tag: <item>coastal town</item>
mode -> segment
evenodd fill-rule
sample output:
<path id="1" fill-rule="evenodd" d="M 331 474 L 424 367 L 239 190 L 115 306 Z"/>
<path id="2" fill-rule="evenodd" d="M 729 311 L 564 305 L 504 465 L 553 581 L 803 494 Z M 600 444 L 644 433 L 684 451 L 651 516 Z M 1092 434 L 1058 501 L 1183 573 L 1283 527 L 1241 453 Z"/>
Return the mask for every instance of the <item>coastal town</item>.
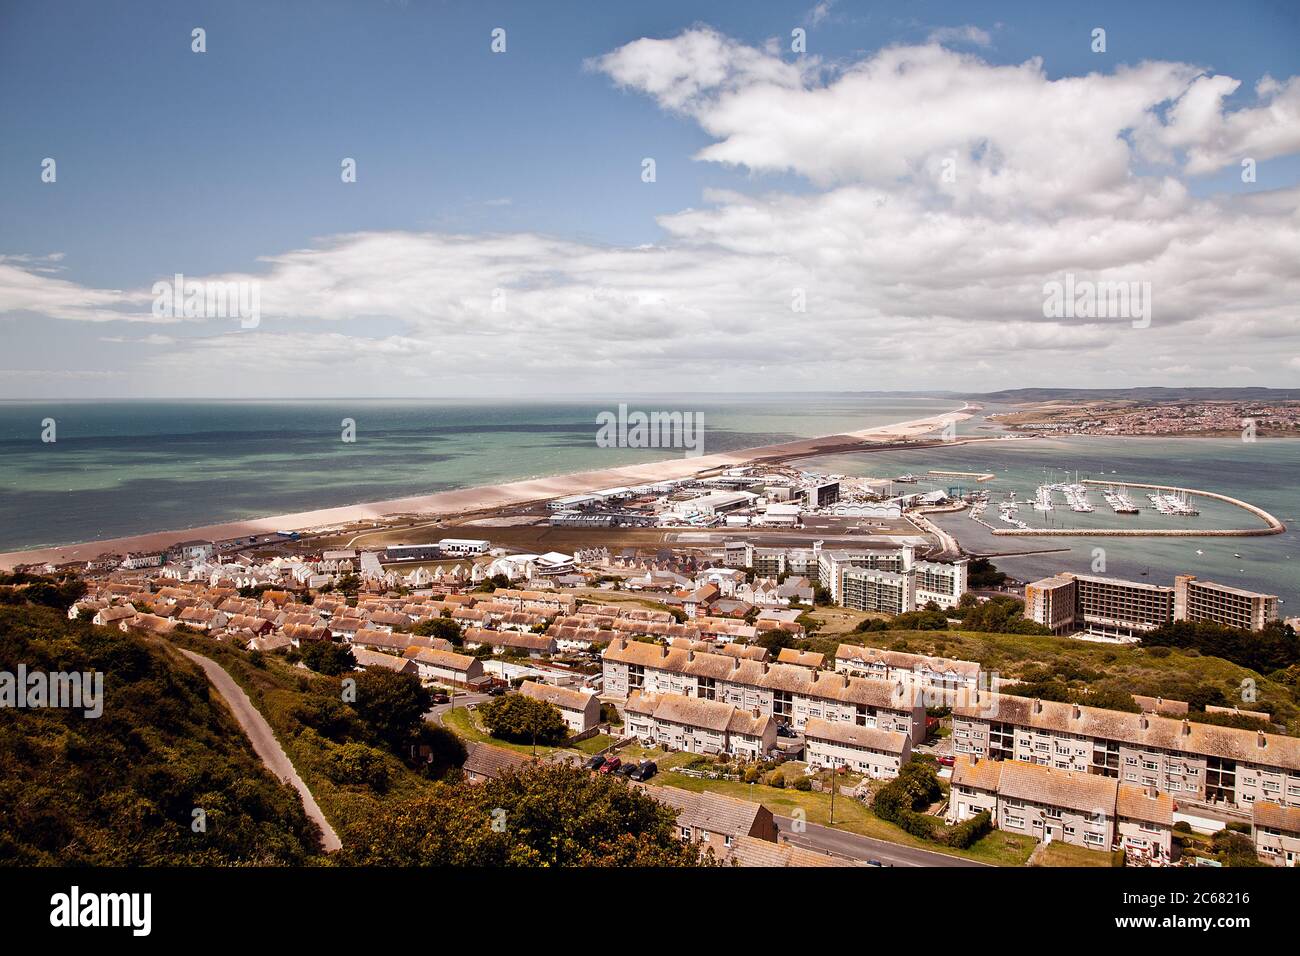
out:
<path id="1" fill-rule="evenodd" d="M 991 417 L 1016 433 L 1047 435 L 1080 435 L 1120 437 L 1145 436 L 1212 437 L 1295 437 L 1300 434 L 1300 401 L 1188 401 L 1152 403 L 1136 401 L 1092 401 L 1088 402 L 1050 402 L 998 414 Z"/>
<path id="2" fill-rule="evenodd" d="M 942 628 L 962 630 L 969 615 L 1010 608 L 1005 630 L 1124 648 L 1180 623 L 1255 633 L 1282 626 L 1277 597 L 1181 575 L 1172 587 L 1068 572 L 1018 583 L 928 531 L 927 511 L 978 505 L 980 496 L 908 492 L 910 475 L 877 482 L 803 471 L 790 464 L 748 464 L 700 477 L 609 488 L 449 519 L 177 541 L 158 551 L 100 554 L 84 563 L 25 565 L 20 572 L 80 575 L 87 592 L 66 610 L 69 618 L 156 638 L 191 632 L 248 652 L 302 662 L 329 650 L 348 654 L 348 667 L 411 674 L 435 692 L 435 718 L 467 741 L 466 779 L 485 781 L 542 760 L 618 775 L 676 809 L 682 835 L 741 865 L 964 865 L 982 857 L 956 851 L 979 842 L 999 862 L 1071 865 L 1089 854 L 1143 866 L 1190 866 L 1214 861 L 1202 848 L 1219 831 L 1246 834 L 1259 861 L 1282 866 L 1300 861 L 1300 748 L 1285 717 L 1239 702 L 1198 702 L 1133 693 L 1124 703 L 1044 700 L 1016 692 L 1033 685 L 972 660 L 871 645 L 872 627 L 891 634 L 932 616 Z M 513 749 L 483 726 L 479 709 L 502 696 L 524 696 L 554 710 L 568 738 L 531 752 Z M 809 828 L 805 809 L 783 816 L 753 792 L 759 782 L 767 791 L 840 798 L 842 819 L 856 813 L 874 823 L 841 833 L 832 822 Z M 936 797 L 890 841 L 898 819 L 870 815 L 883 787 L 920 774 Z M 551 534 L 582 542 L 569 552 L 521 550 Z M 672 542 L 630 543 L 651 530 L 671 529 Z"/>

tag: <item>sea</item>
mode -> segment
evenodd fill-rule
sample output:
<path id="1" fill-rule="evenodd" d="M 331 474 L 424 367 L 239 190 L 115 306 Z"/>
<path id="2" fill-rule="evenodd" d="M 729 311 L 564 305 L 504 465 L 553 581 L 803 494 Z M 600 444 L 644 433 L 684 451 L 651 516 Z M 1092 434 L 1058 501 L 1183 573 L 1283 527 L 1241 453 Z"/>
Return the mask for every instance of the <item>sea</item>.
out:
<path id="1" fill-rule="evenodd" d="M 624 397 L 613 403 L 588 400 L 494 402 L 469 400 L 9 402 L 0 403 L 0 551 L 27 549 L 254 518 L 679 457 L 684 451 L 600 447 L 600 415 L 627 410 L 682 412 L 702 416 L 705 454 L 851 431 L 934 415 L 961 406 L 951 398 L 800 393 L 726 396 Z M 1085 477 L 1182 485 L 1236 496 L 1267 509 L 1288 524 L 1287 533 L 1263 538 L 997 538 L 962 513 L 938 521 L 973 553 L 999 553 L 994 563 L 1022 580 L 1066 570 L 1090 573 L 1101 555 L 1106 574 L 1166 584 L 1179 572 L 1280 595 L 1285 616 L 1300 613 L 1300 442 L 1277 439 L 1135 438 L 1064 437 L 832 455 L 805 460 L 801 467 L 826 473 L 889 478 L 911 471 L 923 479 L 902 489 L 988 489 L 994 502 L 984 517 L 998 527 L 995 503 L 1012 491 L 1024 502 L 1040 483 Z M 1164 518 L 1149 510 L 1143 491 L 1130 493 L 1144 513 L 1128 518 L 1113 515 L 1097 491 L 1090 493 L 1094 515 L 1074 515 L 1057 495 L 1058 510 L 1044 515 L 1023 506 L 1019 516 L 1033 524 L 1233 527 L 1259 521 L 1239 509 L 1198 498 L 1199 518 Z M 958 438 L 997 435 L 1002 430 L 987 417 L 1003 408 L 987 404 L 983 413 L 958 427 Z M 930 469 L 995 473 L 991 482 L 925 476 Z M 345 441 L 348 421 L 356 440 Z"/>

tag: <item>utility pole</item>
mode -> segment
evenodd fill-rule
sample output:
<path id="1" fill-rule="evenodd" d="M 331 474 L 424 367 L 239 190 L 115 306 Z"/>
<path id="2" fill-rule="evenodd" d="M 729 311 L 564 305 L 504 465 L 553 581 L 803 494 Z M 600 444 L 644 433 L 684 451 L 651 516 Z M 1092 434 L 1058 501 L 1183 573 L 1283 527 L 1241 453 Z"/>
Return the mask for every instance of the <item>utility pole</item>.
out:
<path id="1" fill-rule="evenodd" d="M 831 773 L 831 796 L 829 817 L 828 826 L 834 826 L 834 808 L 836 791 L 838 787 L 836 776 L 836 769 L 832 764 Z"/>

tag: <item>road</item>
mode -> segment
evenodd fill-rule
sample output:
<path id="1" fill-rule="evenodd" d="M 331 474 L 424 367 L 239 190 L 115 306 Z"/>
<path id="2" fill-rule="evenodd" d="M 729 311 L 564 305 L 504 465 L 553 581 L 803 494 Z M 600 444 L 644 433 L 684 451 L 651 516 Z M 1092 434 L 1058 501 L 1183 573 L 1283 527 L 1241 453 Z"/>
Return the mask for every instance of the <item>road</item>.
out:
<path id="1" fill-rule="evenodd" d="M 837 856 L 858 860 L 874 860 L 894 866 L 935 867 L 982 867 L 988 864 L 949 855 L 902 845 L 863 836 L 846 831 L 810 823 L 804 824 L 804 833 L 793 833 L 794 819 L 776 815 L 775 820 L 784 842 Z"/>
<path id="2" fill-rule="evenodd" d="M 328 853 L 341 849 L 341 842 L 275 736 L 270 726 L 242 689 L 218 663 L 204 656 L 185 649 L 180 649 L 181 653 L 201 667 L 210 681 L 224 699 L 264 765 L 282 782 L 290 782 L 300 795 L 306 813 L 321 829 L 323 849 Z"/>

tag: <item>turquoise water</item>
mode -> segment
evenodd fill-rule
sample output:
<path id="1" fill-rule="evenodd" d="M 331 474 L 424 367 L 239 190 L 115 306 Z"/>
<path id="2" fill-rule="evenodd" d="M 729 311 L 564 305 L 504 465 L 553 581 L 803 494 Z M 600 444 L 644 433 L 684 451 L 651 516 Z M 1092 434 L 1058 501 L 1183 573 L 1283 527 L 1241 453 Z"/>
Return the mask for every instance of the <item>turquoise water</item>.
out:
<path id="1" fill-rule="evenodd" d="M 921 418 L 957 407 L 951 400 L 820 395 L 775 396 L 749 397 L 683 396 L 674 404 L 628 396 L 611 402 L 491 403 L 468 401 L 413 402 L 352 400 L 332 402 L 0 403 L 0 550 L 24 549 L 273 515 L 663 459 L 681 452 L 596 447 L 597 415 L 626 402 L 631 410 L 695 412 L 703 416 L 705 454 Z M 41 442 L 42 419 L 56 420 L 56 442 Z M 356 420 L 356 443 L 341 441 L 343 418 Z"/>
<path id="2" fill-rule="evenodd" d="M 989 489 L 992 501 L 983 518 L 995 527 L 1003 527 L 994 505 L 1013 490 L 1019 500 L 1031 499 L 1038 484 L 1075 476 L 1116 482 L 1137 481 L 1185 486 L 1230 495 L 1264 508 L 1288 525 L 1285 534 L 1244 538 L 1177 538 L 1017 537 L 995 536 L 963 514 L 941 517 L 938 523 L 971 551 L 979 553 L 1067 548 L 1063 553 L 995 558 L 997 566 L 1024 580 L 1066 570 L 1090 574 L 1095 548 L 1104 548 L 1107 575 L 1171 585 L 1175 573 L 1193 573 L 1205 579 L 1279 595 L 1283 617 L 1300 615 L 1300 441 L 1276 439 L 1245 443 L 1236 439 L 1095 438 L 1082 436 L 953 446 L 940 448 L 828 456 L 806 461 L 803 466 L 834 473 L 886 478 L 909 472 L 922 476 L 930 469 L 997 473 L 995 480 L 977 485 L 973 480 L 947 479 L 919 482 L 914 488 L 963 486 Z M 1141 489 L 1131 489 L 1130 496 L 1142 510 L 1138 516 L 1116 516 L 1096 489 L 1088 493 L 1094 514 L 1070 513 L 1060 493 L 1055 496 L 1056 509 L 1045 515 L 1022 505 L 1018 516 L 1032 527 L 1255 527 L 1263 522 L 1237 507 L 1194 497 L 1199 517 L 1175 518 L 1155 514 Z M 995 434 L 975 419 L 961 427 L 958 436 Z"/>

